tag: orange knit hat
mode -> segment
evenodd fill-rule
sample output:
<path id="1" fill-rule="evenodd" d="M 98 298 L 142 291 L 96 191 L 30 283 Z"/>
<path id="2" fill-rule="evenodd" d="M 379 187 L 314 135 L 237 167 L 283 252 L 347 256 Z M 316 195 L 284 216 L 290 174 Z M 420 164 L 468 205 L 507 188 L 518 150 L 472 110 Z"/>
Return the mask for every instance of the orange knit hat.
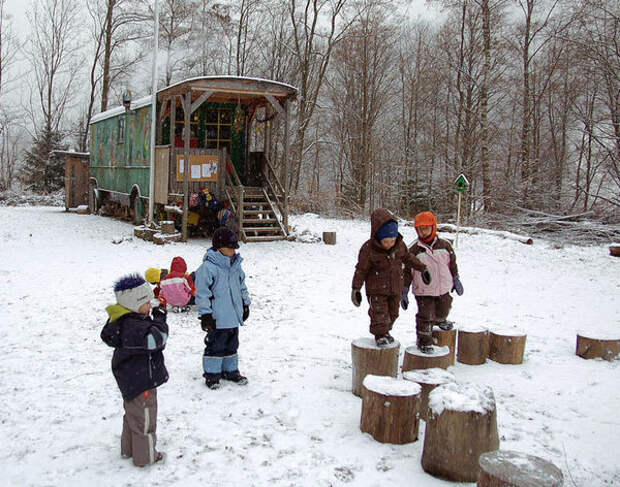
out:
<path id="1" fill-rule="evenodd" d="M 427 238 L 421 239 L 428 243 L 432 242 L 436 236 L 437 232 L 437 221 L 436 217 L 433 212 L 429 211 L 418 213 L 415 217 L 414 224 L 416 228 L 423 226 L 432 226 L 433 228 L 431 233 Z"/>

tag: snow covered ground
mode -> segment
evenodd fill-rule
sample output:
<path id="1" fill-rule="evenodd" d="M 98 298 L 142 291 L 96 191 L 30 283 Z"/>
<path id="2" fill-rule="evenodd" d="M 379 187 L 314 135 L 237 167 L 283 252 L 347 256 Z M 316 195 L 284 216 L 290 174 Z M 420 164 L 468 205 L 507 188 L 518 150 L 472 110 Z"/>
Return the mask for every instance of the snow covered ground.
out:
<path id="1" fill-rule="evenodd" d="M 357 309 L 349 302 L 350 284 L 358 250 L 369 234 L 368 221 L 326 220 L 310 214 L 291 218 L 298 231 L 338 231 L 338 245 L 281 242 L 241 245 L 252 303 L 249 324 L 241 330 L 240 369 L 251 381 L 246 388 L 227 383 L 218 391 L 207 390 L 200 375 L 203 338 L 195 312 L 169 315 L 170 337 L 165 354 L 171 380 L 159 389 L 158 447 L 168 453 L 167 464 L 141 469 L 120 458 L 121 398 L 109 368 L 112 351 L 98 337 L 106 318 L 105 307 L 113 302 L 112 282 L 127 271 L 143 272 L 150 266 L 167 267 L 174 256 L 183 255 L 190 269 L 197 269 L 210 242 L 206 240 L 160 246 L 132 238 L 133 226 L 109 218 L 66 213 L 59 207 L 0 208 L 2 359 L 0 363 L 0 445 L 0 486 L 166 485 L 185 486 L 283 486 L 394 485 L 437 486 L 456 485 L 427 475 L 421 468 L 424 423 L 417 442 L 400 446 L 378 443 L 359 430 L 361 400 L 351 394 L 350 342 L 368 334 L 367 304 Z M 607 246 L 557 248 L 539 239 L 531 246 L 492 235 L 461 235 L 457 254 L 465 295 L 455 298 L 451 317 L 459 326 L 516 327 L 528 333 L 523 365 L 502 365 L 490 361 L 478 367 L 458 363 L 450 369 L 458 380 L 492 386 L 496 399 L 501 448 L 542 456 L 563 470 L 566 485 L 587 486 L 620 485 L 620 417 L 620 361 L 584 360 L 575 355 L 576 330 L 620 335 L 620 259 L 609 256 Z M 393 333 L 404 347 L 415 343 L 415 303 L 398 318 Z M 400 227 L 406 241 L 414 239 L 414 227 Z"/>

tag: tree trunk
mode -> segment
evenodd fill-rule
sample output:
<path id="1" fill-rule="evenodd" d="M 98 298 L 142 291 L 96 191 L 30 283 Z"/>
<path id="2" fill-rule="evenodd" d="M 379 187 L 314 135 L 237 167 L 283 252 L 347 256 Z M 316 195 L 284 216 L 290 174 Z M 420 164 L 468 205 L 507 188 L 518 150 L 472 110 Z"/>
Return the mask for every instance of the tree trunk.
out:
<path id="1" fill-rule="evenodd" d="M 576 354 L 585 359 L 602 358 L 606 360 L 611 361 L 620 354 L 620 338 L 596 338 L 583 334 L 577 334 L 577 339 Z"/>
<path id="2" fill-rule="evenodd" d="M 527 335 L 522 333 L 509 333 L 489 332 L 489 349 L 488 358 L 496 362 L 504 364 L 522 364 L 523 358 Z"/>
<path id="3" fill-rule="evenodd" d="M 555 465 L 541 458 L 523 453 L 505 450 L 498 450 L 482 453 L 479 458 L 480 472 L 477 487 L 528 487 L 532 486 L 559 487 L 563 486 L 563 474 Z"/>
<path id="4" fill-rule="evenodd" d="M 435 368 L 447 369 L 450 364 L 451 355 L 449 347 L 445 346 L 439 347 L 433 347 L 433 354 L 428 354 L 422 353 L 416 346 L 406 347 L 403 361 L 402 370 L 403 372 L 413 370 Z"/>
<path id="5" fill-rule="evenodd" d="M 489 333 L 487 329 L 479 328 L 480 329 L 462 330 L 458 331 L 457 361 L 463 363 L 471 365 L 480 365 L 485 363 L 488 355 L 489 345 Z"/>
<path id="6" fill-rule="evenodd" d="M 352 391 L 354 395 L 361 396 L 363 379 L 369 374 L 396 377 L 398 370 L 398 362 L 400 346 L 399 342 L 395 341 L 387 347 L 379 348 L 375 343 L 374 338 L 361 338 L 354 340 L 351 344 L 352 366 Z"/>

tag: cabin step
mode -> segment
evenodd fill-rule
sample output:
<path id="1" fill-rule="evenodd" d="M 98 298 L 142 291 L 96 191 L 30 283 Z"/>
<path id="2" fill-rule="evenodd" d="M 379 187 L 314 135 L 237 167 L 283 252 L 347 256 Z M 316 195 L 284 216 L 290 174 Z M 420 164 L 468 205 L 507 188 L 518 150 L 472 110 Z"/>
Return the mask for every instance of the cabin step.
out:
<path id="1" fill-rule="evenodd" d="M 271 232 L 276 231 L 280 233 L 281 233 L 281 228 L 278 226 L 269 226 L 267 227 L 245 227 L 243 228 L 246 233 L 251 232 Z"/>
<path id="2" fill-rule="evenodd" d="M 252 219 L 254 218 L 244 218 L 243 223 L 244 225 L 249 224 L 277 224 L 278 220 L 274 218 Z"/>
<path id="3" fill-rule="evenodd" d="M 244 211 L 244 215 L 260 215 L 258 214 L 273 216 L 271 215 L 276 215 L 275 214 L 272 209 L 268 208 L 267 208 L 263 210 L 246 210 Z"/>
<path id="4" fill-rule="evenodd" d="M 287 239 L 285 238 L 287 237 L 281 235 L 275 236 L 276 235 L 272 236 L 246 236 L 246 241 L 249 242 L 260 242 L 279 241 Z"/>

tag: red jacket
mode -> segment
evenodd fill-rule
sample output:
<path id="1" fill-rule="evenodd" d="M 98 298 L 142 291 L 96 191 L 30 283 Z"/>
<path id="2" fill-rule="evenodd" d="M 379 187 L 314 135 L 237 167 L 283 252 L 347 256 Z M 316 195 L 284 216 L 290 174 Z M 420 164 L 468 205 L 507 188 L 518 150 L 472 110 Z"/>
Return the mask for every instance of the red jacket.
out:
<path id="1" fill-rule="evenodd" d="M 194 295 L 196 290 L 193 280 L 187 272 L 187 265 L 182 257 L 175 257 L 172 261 L 169 273 L 165 278 L 161 280 L 159 285 L 160 289 L 160 295 L 163 296 L 167 303 L 172 306 L 185 306 Z"/>

